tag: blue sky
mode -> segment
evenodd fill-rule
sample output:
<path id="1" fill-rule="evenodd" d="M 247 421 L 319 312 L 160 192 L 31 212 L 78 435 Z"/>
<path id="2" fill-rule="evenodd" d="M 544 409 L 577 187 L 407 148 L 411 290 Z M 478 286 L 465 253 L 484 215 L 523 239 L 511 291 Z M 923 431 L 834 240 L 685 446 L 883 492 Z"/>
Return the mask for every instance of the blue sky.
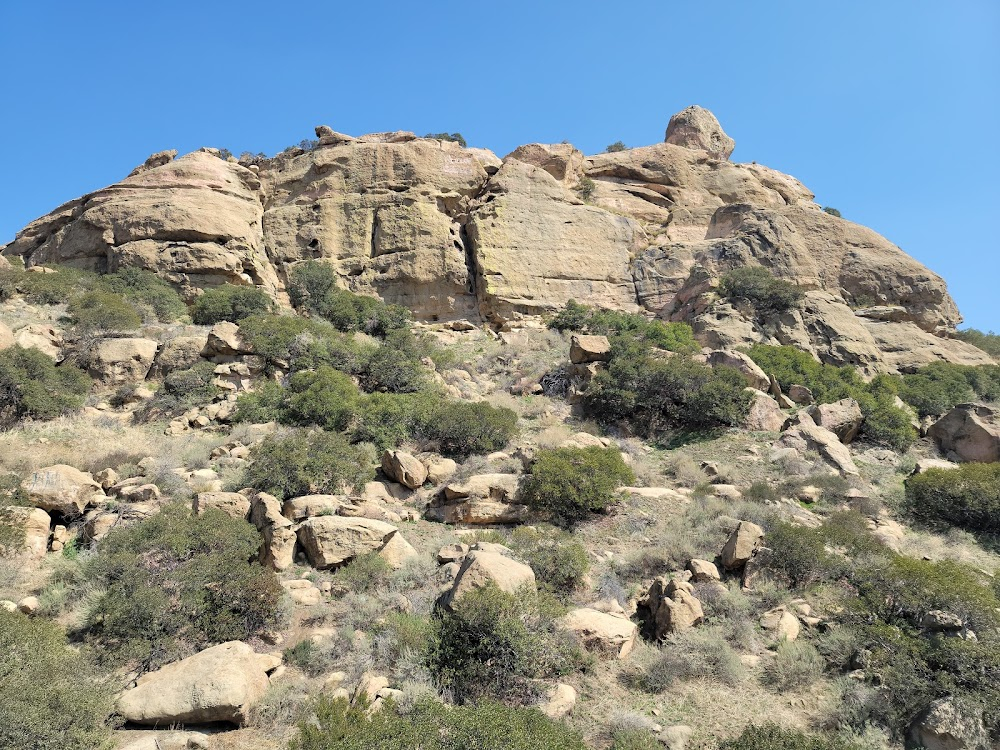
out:
<path id="1" fill-rule="evenodd" d="M 762 0 L 571 2 L 284 2 L 0 0 L 0 165 L 0 242 L 7 242 L 27 222 L 78 195 L 117 181 L 154 151 L 172 147 L 184 152 L 206 145 L 272 153 L 309 136 L 318 123 L 353 135 L 382 130 L 461 131 L 472 145 L 491 148 L 502 156 L 523 142 L 569 140 L 590 154 L 619 139 L 632 146 L 660 142 L 670 114 L 695 103 L 712 109 L 737 143 L 734 161 L 757 161 L 794 175 L 846 217 L 872 227 L 945 277 L 970 326 L 1000 331 L 998 232 L 992 223 L 1000 214 L 1000 4 L 995 0 L 881 0 L 824 2 Z"/>

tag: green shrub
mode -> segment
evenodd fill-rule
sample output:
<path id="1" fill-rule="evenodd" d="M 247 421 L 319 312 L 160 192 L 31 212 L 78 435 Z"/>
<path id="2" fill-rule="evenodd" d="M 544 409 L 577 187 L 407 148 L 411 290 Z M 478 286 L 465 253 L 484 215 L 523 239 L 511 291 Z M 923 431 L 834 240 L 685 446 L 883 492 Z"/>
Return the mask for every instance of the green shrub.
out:
<path id="1" fill-rule="evenodd" d="M 362 348 L 349 337 L 324 321 L 312 320 L 292 315 L 255 315 L 240 321 L 240 333 L 258 355 L 264 357 L 267 371 L 272 372 L 277 369 L 294 371 L 312 369 L 325 365 L 353 374 L 360 372 L 364 358 Z"/>
<path id="2" fill-rule="evenodd" d="M 154 419 L 179 415 L 193 407 L 211 403 L 222 389 L 214 383 L 214 370 L 216 365 L 207 361 L 202 361 L 185 370 L 174 370 L 165 376 L 162 386 L 153 398 L 144 404 L 136 414 L 136 418 L 141 421 L 150 421 Z"/>
<path id="3" fill-rule="evenodd" d="M 357 487 L 373 478 L 372 458 L 360 448 L 350 445 L 342 435 L 320 431 L 297 431 L 290 434 L 269 436 L 251 450 L 250 463 L 246 471 L 245 479 L 248 485 L 260 491 L 285 499 L 311 494 L 341 494 L 347 486 Z"/>
<path id="4" fill-rule="evenodd" d="M 924 522 L 937 525 L 944 524 L 958 526 L 974 532 L 1000 532 L 1000 463 L 984 464 L 968 463 L 951 470 L 933 469 L 910 477 L 906 483 L 906 505 L 910 514 Z"/>
<path id="5" fill-rule="evenodd" d="M 822 209 L 825 213 L 838 218 L 842 218 L 841 212 L 837 209 L 832 207 L 827 206 Z"/>
<path id="6" fill-rule="evenodd" d="M 53 269 L 54 273 L 42 273 L 30 272 L 18 267 L 0 271 L 0 288 L 3 300 L 9 299 L 15 294 L 22 294 L 28 302 L 38 305 L 51 305 L 64 304 L 73 297 L 94 287 L 98 276 L 94 273 L 64 266 L 59 266 Z"/>
<path id="7" fill-rule="evenodd" d="M 349 376 L 328 366 L 322 366 L 316 370 L 295 373 L 289 380 L 284 407 L 286 414 L 285 418 L 288 423 L 306 426 L 317 425 L 327 430 L 340 432 L 347 429 L 355 419 L 361 397 L 357 387 Z"/>
<path id="8" fill-rule="evenodd" d="M 796 307 L 803 296 L 803 291 L 793 283 L 775 278 L 769 270 L 761 266 L 748 266 L 734 269 L 722 275 L 719 286 L 719 292 L 723 297 L 733 301 L 742 300 L 750 304 L 758 315 L 762 317 L 778 315 Z"/>
<path id="9" fill-rule="evenodd" d="M 35 349 L 27 349 L 16 345 L 0 352 L 0 428 L 6 429 L 25 418 L 50 419 L 80 408 L 92 382 L 87 374 L 72 365 L 66 364 L 57 367 L 51 358 Z"/>
<path id="10" fill-rule="evenodd" d="M 151 669 L 174 659 L 189 649 L 200 649 L 217 642 L 247 639 L 277 624 L 282 590 L 273 572 L 250 560 L 255 560 L 261 539 L 254 526 L 212 508 L 197 516 L 181 505 L 166 505 L 159 514 L 130 527 L 113 530 L 98 544 L 97 553 L 86 565 L 86 580 L 103 592 L 88 610 L 85 631 L 87 639 L 99 647 L 102 658 L 114 663 L 133 663 Z"/>
<path id="11" fill-rule="evenodd" d="M 442 133 L 429 133 L 422 137 L 433 139 L 459 143 L 464 148 L 468 147 L 466 140 L 461 133 L 457 132 L 449 134 L 449 133 L 444 132 Z"/>
<path id="12" fill-rule="evenodd" d="M 86 332 L 127 332 L 137 330 L 142 324 L 142 320 L 137 312 L 121 295 L 110 292 L 98 291 L 90 291 L 72 299 L 68 306 L 68 314 L 77 329 Z"/>
<path id="13" fill-rule="evenodd" d="M 428 384 L 425 367 L 421 362 L 421 351 L 416 337 L 407 329 L 390 330 L 386 335 L 384 343 L 371 349 L 363 359 L 358 376 L 360 385 L 366 392 L 401 393 L 412 393 L 424 389 Z"/>
<path id="14" fill-rule="evenodd" d="M 638 686 L 649 693 L 663 693 L 673 688 L 678 681 L 700 678 L 707 678 L 715 682 L 735 686 L 745 678 L 746 670 L 740 661 L 739 656 L 720 634 L 709 632 L 693 632 L 673 640 L 660 651 L 660 655 L 648 664 L 638 679 Z"/>
<path id="15" fill-rule="evenodd" d="M 423 392 L 410 394 L 396 394 L 374 393 L 365 397 L 361 404 L 358 417 L 351 431 L 351 439 L 355 442 L 368 442 L 374 444 L 380 451 L 394 448 L 410 439 L 419 432 L 421 426 L 430 422 L 430 415 L 441 408 L 441 397 L 435 393 Z"/>
<path id="16" fill-rule="evenodd" d="M 513 550 L 529 564 L 541 584 L 557 595 L 568 596 L 582 585 L 589 569 L 589 558 L 586 548 L 569 534 L 547 530 L 543 532 L 531 527 L 520 526 L 514 529 L 511 536 L 510 544 Z"/>
<path id="17" fill-rule="evenodd" d="M 619 140 L 608 145 L 605 150 L 605 153 L 612 153 L 619 152 L 627 150 L 627 146 L 620 140 Z"/>
<path id="18" fill-rule="evenodd" d="M 902 375 L 899 394 L 902 399 L 915 408 L 921 417 L 943 414 L 959 403 L 980 399 L 991 401 L 1000 399 L 1000 365 L 986 365 L 974 367 L 942 362 L 937 362 L 921 368 L 914 373 Z"/>
<path id="19" fill-rule="evenodd" d="M 538 687 L 534 680 L 563 674 L 574 669 L 580 658 L 578 648 L 556 632 L 552 620 L 540 613 L 534 596 L 525 591 L 514 595 L 504 592 L 491 581 L 486 586 L 466 592 L 453 606 L 453 611 L 444 613 L 436 620 L 433 641 L 428 658 L 428 665 L 440 688 L 449 692 L 458 703 L 474 703 L 483 699 L 495 699 L 513 703 L 531 703 L 537 696 Z"/>
<path id="20" fill-rule="evenodd" d="M 958 331 L 954 334 L 956 338 L 965 342 L 973 345 L 985 352 L 995 359 L 1000 359 L 1000 336 L 992 331 L 985 333 L 976 329 L 972 328 Z"/>
<path id="21" fill-rule="evenodd" d="M 546 513 L 557 525 L 569 527 L 593 514 L 606 512 L 618 499 L 617 491 L 622 486 L 636 481 L 634 475 L 615 448 L 592 447 L 582 448 L 558 448 L 539 451 L 521 494 L 522 500 L 534 509 Z"/>
<path id="22" fill-rule="evenodd" d="M 42 618 L 29 618 L 25 615 L 0 610 L 0 702 L 0 748 L 41 748 L 49 750 L 107 750 L 111 747 L 109 721 L 114 705 L 114 688 L 108 681 L 98 677 L 92 666 L 83 655 L 67 648 L 66 639 L 58 627 Z"/>
<path id="23" fill-rule="evenodd" d="M 589 334 L 604 335 L 627 334 L 631 337 L 656 348 L 682 353 L 692 353 L 698 351 L 700 347 L 695 340 L 690 326 L 685 323 L 670 323 L 658 320 L 651 320 L 641 315 L 591 307 L 569 300 L 564 308 L 549 323 L 550 328 L 562 331 L 570 330 Z"/>
<path id="24" fill-rule="evenodd" d="M 191 313 L 194 323 L 201 325 L 211 325 L 222 321 L 237 322 L 254 315 L 265 315 L 274 311 L 274 303 L 271 297 L 260 288 L 248 286 L 237 286 L 229 284 L 205 290 L 197 299 L 192 307 Z"/>
<path id="25" fill-rule="evenodd" d="M 583 175 L 579 181 L 575 189 L 584 201 L 589 201 L 593 195 L 596 188 L 596 184 L 593 179 Z"/>
<path id="26" fill-rule="evenodd" d="M 762 726 L 747 726 L 738 737 L 722 742 L 719 746 L 719 750 L 863 750 L 860 746 L 836 737 L 824 737 L 803 732 L 797 729 L 786 729 L 773 724 L 766 724 Z"/>
<path id="27" fill-rule="evenodd" d="M 371 712 L 365 699 L 352 705 L 345 699 L 332 700 L 324 696 L 317 701 L 310 717 L 299 724 L 298 734 L 291 744 L 291 750 L 410 750 L 536 750 L 587 750 L 582 738 L 563 723 L 548 718 L 537 709 L 513 707 L 490 701 L 484 701 L 474 706 L 448 706 L 433 698 L 423 698 L 404 713 L 391 704 L 378 711 Z"/>
<path id="28" fill-rule="evenodd" d="M 778 644 L 774 658 L 770 659 L 764 667 L 764 676 L 766 683 L 780 691 L 809 687 L 821 678 L 824 670 L 824 659 L 812 644 L 802 640 L 790 641 L 784 640 Z"/>
<path id="29" fill-rule="evenodd" d="M 290 299 L 294 307 L 326 319 L 337 329 L 343 331 L 359 331 L 378 337 L 385 337 L 390 331 L 407 327 L 410 320 L 409 310 L 396 305 L 388 305 L 375 298 L 355 294 L 337 287 L 335 273 L 330 265 L 316 261 L 307 261 L 294 267 L 290 275 L 288 289 Z"/>
<path id="30" fill-rule="evenodd" d="M 99 277 L 96 282 L 97 288 L 120 295 L 126 299 L 144 319 L 152 318 L 160 322 L 170 322 L 183 318 L 187 313 L 187 307 L 180 295 L 170 284 L 152 272 L 137 268 L 121 268 L 116 272 Z"/>
<path id="31" fill-rule="evenodd" d="M 664 359 L 652 357 L 643 343 L 626 336 L 614 336 L 612 340 L 611 360 L 608 369 L 595 375 L 584 395 L 584 408 L 589 415 L 605 423 L 627 422 L 635 432 L 648 436 L 654 436 L 668 429 L 702 431 L 742 425 L 745 420 L 753 400 L 742 374 L 732 368 L 724 367 L 712 368 L 682 356 L 675 356 Z"/>
<path id="32" fill-rule="evenodd" d="M 384 557 L 375 552 L 357 556 L 345 565 L 338 569 L 334 576 L 335 582 L 344 585 L 350 592 L 366 592 L 371 591 L 387 583 L 392 568 Z"/>
<path id="33" fill-rule="evenodd" d="M 499 450 L 518 434 L 517 415 L 505 407 L 494 407 L 484 402 L 473 403 L 461 401 L 450 402 L 442 399 L 427 413 L 423 416 L 417 430 L 418 436 L 436 442 L 440 452 L 449 456 L 467 456 L 471 454 L 484 454 Z"/>

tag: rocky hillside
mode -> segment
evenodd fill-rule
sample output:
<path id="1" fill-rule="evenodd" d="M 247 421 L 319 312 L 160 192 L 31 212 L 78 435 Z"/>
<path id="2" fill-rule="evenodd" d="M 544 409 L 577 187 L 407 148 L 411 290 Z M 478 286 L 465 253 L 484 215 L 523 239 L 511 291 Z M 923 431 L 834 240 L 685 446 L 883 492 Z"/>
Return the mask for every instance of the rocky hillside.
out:
<path id="1" fill-rule="evenodd" d="M 133 266 L 156 272 L 192 298 L 199 290 L 225 283 L 258 285 L 282 300 L 291 267 L 310 258 L 331 263 L 344 287 L 408 307 L 418 321 L 487 323 L 496 328 L 515 326 L 562 307 L 569 299 L 691 324 L 702 343 L 717 348 L 760 342 L 794 345 L 830 363 L 858 366 L 870 373 L 905 371 L 939 360 L 971 364 L 987 363 L 980 351 L 950 337 L 961 318 L 943 280 L 872 231 L 823 211 L 800 181 L 761 165 L 729 162 L 734 143 L 709 111 L 693 106 L 670 118 L 664 143 L 587 157 L 569 144 L 527 144 L 501 159 L 489 151 L 400 132 L 351 137 L 319 126 L 314 148 L 291 148 L 272 159 L 237 161 L 209 148 L 177 158 L 174 152 L 157 152 L 120 183 L 73 200 L 29 225 L 1 252 L 30 266 L 56 263 L 105 272 Z M 729 269 L 758 264 L 806 291 L 798 308 L 764 319 L 716 294 L 719 277 Z"/>
<path id="2" fill-rule="evenodd" d="M 72 202 L 27 227 L 0 255 L 0 748 L 16 750 L 851 750 L 990 750 L 1000 743 L 1000 371 L 1000 335 L 955 335 L 958 314 L 941 280 L 874 233 L 822 210 L 799 182 L 763 167 L 728 163 L 733 144 L 709 113 L 693 107 L 672 118 L 664 144 L 585 157 L 568 144 L 522 146 L 504 159 L 448 141 L 397 133 L 351 138 L 320 127 L 317 143 L 239 162 L 214 151 L 156 154 L 119 184 Z"/>

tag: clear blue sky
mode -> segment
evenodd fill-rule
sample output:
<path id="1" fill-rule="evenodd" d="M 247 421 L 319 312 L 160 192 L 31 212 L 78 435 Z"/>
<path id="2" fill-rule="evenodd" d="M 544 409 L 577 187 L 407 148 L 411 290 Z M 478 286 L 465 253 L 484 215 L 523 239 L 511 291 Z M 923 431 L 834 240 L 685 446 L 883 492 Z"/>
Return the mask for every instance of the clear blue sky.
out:
<path id="1" fill-rule="evenodd" d="M 0 0 L 0 165 L 0 242 L 6 242 L 26 223 L 72 197 L 117 181 L 154 151 L 173 147 L 184 153 L 206 145 L 272 153 L 309 136 L 317 123 L 352 134 L 395 129 L 462 132 L 471 144 L 490 148 L 502 156 L 523 142 L 569 140 L 590 154 L 619 139 L 632 146 L 660 142 L 670 114 L 695 102 L 714 111 L 737 144 L 734 160 L 759 162 L 795 175 L 844 216 L 874 228 L 946 278 L 969 326 L 1000 331 L 1000 255 L 995 224 L 1000 212 L 1000 3 L 996 0 L 875 0 L 831 2 L 719 0 L 709 3 L 664 0 L 604 2 L 298 2 Z"/>

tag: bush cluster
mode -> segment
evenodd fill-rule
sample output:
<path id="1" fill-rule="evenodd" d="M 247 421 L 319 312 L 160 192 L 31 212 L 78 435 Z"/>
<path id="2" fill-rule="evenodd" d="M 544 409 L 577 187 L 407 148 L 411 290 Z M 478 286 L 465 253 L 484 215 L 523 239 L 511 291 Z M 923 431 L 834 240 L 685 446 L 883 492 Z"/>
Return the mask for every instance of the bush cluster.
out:
<path id="1" fill-rule="evenodd" d="M 283 499 L 312 494 L 342 494 L 346 487 L 359 487 L 374 477 L 374 456 L 361 447 L 352 445 L 340 434 L 314 430 L 299 430 L 286 435 L 271 435 L 253 447 L 244 478 L 248 486 Z"/>
<path id="2" fill-rule="evenodd" d="M 773 724 L 765 724 L 761 726 L 747 726 L 738 737 L 722 742 L 719 746 L 719 750 L 861 750 L 861 746 L 837 737 L 829 737 L 806 733 L 800 730 L 783 728 Z"/>
<path id="3" fill-rule="evenodd" d="M 969 463 L 952 470 L 933 469 L 910 477 L 906 483 L 906 505 L 911 515 L 926 523 L 952 525 L 974 532 L 1000 533 L 1000 463 L 985 464 Z"/>
<path id="4" fill-rule="evenodd" d="M 803 296 L 803 292 L 793 283 L 776 278 L 769 270 L 761 266 L 747 266 L 734 269 L 722 275 L 719 286 L 720 295 L 732 301 L 745 301 L 753 307 L 758 316 L 763 317 L 775 316 L 795 308 Z"/>
<path id="5" fill-rule="evenodd" d="M 25 418 L 50 419 L 81 408 L 92 381 L 87 374 L 70 364 L 56 365 L 51 358 L 35 349 L 23 348 L 16 345 L 0 352 L 0 429 L 7 429 Z"/>
<path id="6" fill-rule="evenodd" d="M 530 565 L 540 585 L 557 596 L 569 596 L 577 589 L 582 586 L 589 568 L 589 558 L 586 548 L 570 534 L 552 529 L 541 530 L 534 527 L 517 526 L 511 534 L 509 544 L 515 553 Z"/>
<path id="7" fill-rule="evenodd" d="M 531 473 L 522 487 L 521 500 L 534 509 L 548 515 L 556 525 L 570 527 L 594 514 L 607 512 L 618 500 L 618 488 L 636 481 L 634 475 L 625 463 L 618 449 L 591 446 L 583 448 L 566 447 L 539 451 L 531 468 Z"/>
<path id="8" fill-rule="evenodd" d="M 222 321 L 236 322 L 253 315 L 262 315 L 272 313 L 275 306 L 273 301 L 267 293 L 256 287 L 227 285 L 205 290 L 197 299 L 190 310 L 193 322 L 200 325 L 212 325 Z"/>
<path id="9" fill-rule="evenodd" d="M 1000 335 L 992 331 L 985 332 L 972 328 L 958 331 L 954 334 L 956 338 L 965 342 L 973 345 L 985 352 L 995 359 L 1000 359 Z"/>
<path id="10" fill-rule="evenodd" d="M 174 370 L 166 375 L 158 392 L 137 411 L 135 418 L 139 421 L 147 422 L 154 419 L 177 416 L 196 406 L 212 402 L 221 391 L 220 387 L 215 385 L 214 364 L 208 361 L 201 361 L 191 367 L 183 370 Z"/>
<path id="11" fill-rule="evenodd" d="M 732 368 L 723 367 L 713 368 L 683 356 L 660 358 L 652 356 L 647 346 L 635 339 L 623 335 L 612 337 L 611 360 L 607 369 L 594 377 L 584 395 L 584 408 L 589 415 L 605 423 L 627 423 L 634 432 L 647 436 L 654 436 L 670 429 L 701 431 L 740 426 L 745 420 L 753 400 L 742 374 Z"/>
<path id="12" fill-rule="evenodd" d="M 451 133 L 444 132 L 440 133 L 428 133 L 422 137 L 426 138 L 459 143 L 464 148 L 468 147 L 466 140 L 460 132 Z"/>
<path id="13" fill-rule="evenodd" d="M 900 376 L 899 396 L 914 408 L 921 417 L 943 414 L 958 404 L 978 399 L 989 401 L 1000 401 L 1000 365 L 967 366 L 941 362 L 937 362 L 919 369 L 913 373 Z"/>
<path id="14" fill-rule="evenodd" d="M 859 403 L 864 419 L 859 433 L 870 441 L 902 451 L 907 449 L 916 438 L 916 432 L 911 423 L 911 414 L 895 405 L 895 398 L 901 391 L 899 378 L 880 375 L 867 384 L 853 367 L 836 367 L 818 362 L 809 354 L 790 346 L 771 346 L 759 344 L 749 348 L 748 354 L 764 371 L 774 376 L 784 391 L 794 384 L 803 385 L 811 390 L 817 403 L 829 403 L 846 398 L 853 398 Z"/>
<path id="15" fill-rule="evenodd" d="M 183 300 L 174 288 L 154 273 L 139 268 L 124 268 L 114 273 L 102 275 L 65 266 L 58 266 L 50 273 L 31 273 L 19 267 L 0 271 L 0 301 L 8 299 L 16 294 L 22 294 L 30 303 L 49 305 L 71 303 L 88 293 L 98 294 L 101 301 L 116 308 L 118 317 L 108 318 L 115 325 L 107 330 L 129 330 L 138 326 L 123 326 L 122 322 L 127 314 L 121 309 L 124 304 L 141 320 L 173 321 L 185 316 L 187 309 Z M 83 315 L 83 324 L 93 330 L 96 323 L 102 322 L 93 310 L 95 298 L 91 297 L 88 302 L 76 303 Z"/>
<path id="16" fill-rule="evenodd" d="M 212 508 L 198 516 L 182 505 L 167 505 L 156 515 L 131 527 L 113 530 L 98 545 L 97 553 L 86 563 L 85 580 L 103 592 L 89 608 L 84 629 L 87 640 L 99 646 L 102 659 L 154 668 L 191 649 L 202 649 L 214 643 L 247 639 L 277 624 L 282 589 L 273 572 L 254 562 L 261 540 L 254 526 Z"/>
<path id="17" fill-rule="evenodd" d="M 109 719 L 114 705 L 114 688 L 107 680 L 101 679 L 85 656 L 68 648 L 65 637 L 58 627 L 42 618 L 32 618 L 0 609 L 0 701 L 0 748 L 44 748 L 48 750 L 106 750 L 111 747 Z"/>
<path id="18" fill-rule="evenodd" d="M 538 691 L 537 679 L 565 674 L 575 669 L 583 658 L 578 646 L 569 638 L 559 633 L 550 614 L 544 612 L 534 594 L 526 591 L 513 595 L 502 590 L 492 581 L 485 586 L 465 593 L 453 606 L 453 611 L 443 613 L 435 620 L 428 665 L 440 688 L 449 692 L 459 704 L 471 704 L 484 699 L 524 704 L 533 703 Z"/>
<path id="19" fill-rule="evenodd" d="M 375 747 L 384 750 L 408 750 L 415 747 L 424 750 L 496 750 L 586 750 L 586 746 L 579 735 L 562 723 L 548 718 L 536 708 L 513 707 L 487 700 L 473 706 L 448 706 L 432 698 L 423 698 L 404 713 L 393 704 L 373 713 L 364 699 L 353 706 L 346 700 L 321 697 L 314 706 L 310 717 L 300 723 L 297 736 L 291 743 L 291 750 L 368 750 Z"/>
<path id="20" fill-rule="evenodd" d="M 90 291 L 73 298 L 68 305 L 67 312 L 77 330 L 86 333 L 122 333 L 134 331 L 142 325 L 142 320 L 134 307 L 127 302 L 122 295 L 101 291 Z"/>
<path id="21" fill-rule="evenodd" d="M 343 331 L 359 331 L 373 336 L 384 337 L 391 331 L 406 328 L 410 320 L 410 312 L 401 306 L 386 304 L 375 298 L 355 294 L 339 288 L 336 283 L 336 277 L 330 265 L 317 261 L 307 261 L 294 267 L 289 277 L 288 292 L 293 306 L 297 309 L 328 320 L 337 329 Z"/>
<path id="22" fill-rule="evenodd" d="M 690 353 L 698 351 L 699 347 L 694 338 L 691 327 L 685 323 L 670 323 L 658 320 L 651 320 L 641 315 L 592 307 L 580 304 L 573 300 L 569 300 L 564 308 L 549 323 L 549 327 L 561 331 L 573 331 L 589 334 L 606 335 L 625 334 L 653 347 L 673 352 Z"/>

